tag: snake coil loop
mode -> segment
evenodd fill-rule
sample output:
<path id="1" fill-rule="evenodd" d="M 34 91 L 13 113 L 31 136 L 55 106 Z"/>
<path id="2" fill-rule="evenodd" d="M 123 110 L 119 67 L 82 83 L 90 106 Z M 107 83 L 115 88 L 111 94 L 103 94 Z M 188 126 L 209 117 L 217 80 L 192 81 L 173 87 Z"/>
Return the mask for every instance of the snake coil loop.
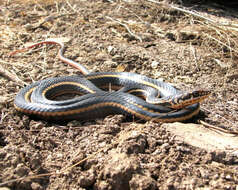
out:
<path id="1" fill-rule="evenodd" d="M 144 120 L 152 120 L 156 122 L 165 122 L 184 121 L 198 114 L 199 110 L 199 103 L 210 95 L 210 91 L 203 90 L 199 90 L 188 93 L 177 89 L 169 84 L 134 73 L 122 72 L 103 72 L 91 73 L 83 66 L 63 56 L 64 50 L 64 43 L 52 39 L 37 43 L 27 48 L 13 52 L 12 55 L 26 50 L 42 44 L 59 44 L 61 48 L 58 53 L 59 58 L 64 62 L 80 70 L 83 76 L 67 76 L 55 78 L 50 78 L 36 82 L 23 88 L 17 95 L 14 102 L 15 108 L 19 111 L 31 115 L 35 115 L 42 118 L 56 120 L 64 120 L 73 119 L 84 120 L 93 119 L 97 117 L 103 117 L 112 114 L 120 114 L 133 115 Z M 78 94 L 81 96 L 65 100 L 55 100 L 55 98 L 65 94 Z M 110 85 L 110 91 L 106 90 Z"/>

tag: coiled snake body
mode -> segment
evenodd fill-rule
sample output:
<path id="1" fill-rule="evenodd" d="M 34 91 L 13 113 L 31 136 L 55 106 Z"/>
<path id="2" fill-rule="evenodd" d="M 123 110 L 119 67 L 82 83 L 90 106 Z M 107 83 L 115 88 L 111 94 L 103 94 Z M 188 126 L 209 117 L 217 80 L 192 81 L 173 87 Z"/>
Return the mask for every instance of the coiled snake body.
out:
<path id="1" fill-rule="evenodd" d="M 43 44 L 57 44 L 61 46 L 58 55 L 62 61 L 80 70 L 83 75 L 71 76 L 66 76 L 54 78 L 50 78 L 36 82 L 23 88 L 17 95 L 15 99 L 14 104 L 17 110 L 26 114 L 35 115 L 42 118 L 57 120 L 66 120 L 70 119 L 87 120 L 106 116 L 112 114 L 118 114 L 133 115 L 144 120 L 152 120 L 156 122 L 165 122 L 184 121 L 198 114 L 199 110 L 199 103 L 209 96 L 210 92 L 205 90 L 198 90 L 190 92 L 183 92 L 164 82 L 149 78 L 145 76 L 133 73 L 123 72 L 103 72 L 91 73 L 82 65 L 64 57 L 64 44 L 55 40 L 47 40 L 28 47 L 27 49 Z M 65 94 L 78 94 L 80 96 L 65 100 L 56 100 L 57 97 Z M 26 50 L 18 50 L 12 53 L 13 54 Z"/>

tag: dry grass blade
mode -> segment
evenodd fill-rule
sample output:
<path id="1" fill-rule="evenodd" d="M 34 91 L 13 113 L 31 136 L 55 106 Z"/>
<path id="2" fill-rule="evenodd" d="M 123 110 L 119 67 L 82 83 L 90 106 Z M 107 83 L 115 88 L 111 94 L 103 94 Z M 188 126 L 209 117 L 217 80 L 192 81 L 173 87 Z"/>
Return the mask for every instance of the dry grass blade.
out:
<path id="1" fill-rule="evenodd" d="M 134 37 L 134 38 L 140 40 L 138 41 L 142 42 L 142 38 L 139 36 L 133 33 L 127 25 L 123 23 L 116 19 L 114 19 L 110 17 L 106 16 L 106 18 L 110 19 L 110 20 L 115 22 L 121 25 L 126 28 L 126 29 L 130 35 Z"/>
<path id="2" fill-rule="evenodd" d="M 210 18 L 204 16 L 200 14 L 193 11 L 187 10 L 188 9 L 178 7 L 171 4 L 168 4 L 163 2 L 159 2 L 152 0 L 147 0 L 147 1 L 161 5 L 171 8 L 175 10 L 181 11 L 182 12 L 196 17 L 211 23 L 217 26 L 217 25 L 226 27 L 230 27 L 230 28 L 235 30 L 238 31 L 238 24 L 227 23 L 223 22 L 218 22 Z"/>
<path id="3" fill-rule="evenodd" d="M 238 132 L 234 131 L 230 131 L 223 129 L 219 127 L 217 127 L 213 125 L 207 123 L 201 120 L 199 120 L 199 124 L 200 123 L 205 127 L 218 131 L 222 132 L 223 133 L 231 135 L 229 134 L 231 134 L 235 136 L 238 136 Z"/>
<path id="4" fill-rule="evenodd" d="M 203 25 L 204 30 L 203 34 L 205 35 L 201 37 L 203 37 L 205 41 L 207 39 L 211 40 L 220 46 L 227 47 L 230 52 L 234 52 L 238 53 L 237 49 L 238 49 L 237 41 L 234 39 L 233 41 L 232 39 L 237 37 L 238 35 L 238 24 L 230 22 L 224 22 L 226 21 L 221 22 L 208 17 L 203 15 L 202 14 L 185 8 L 181 8 L 173 5 L 174 4 L 170 4 L 162 2 L 158 2 L 154 0 L 148 0 L 146 1 L 151 2 L 165 7 L 179 11 L 185 14 L 187 14 L 198 19 L 197 22 L 198 22 L 202 25 Z M 222 37 L 221 33 L 226 33 L 227 37 L 225 38 Z M 218 39 L 220 35 L 223 39 Z M 215 34 L 211 34 L 209 33 L 214 33 L 212 32 L 215 31 Z M 232 41 L 233 45 L 229 43 Z"/>
<path id="5" fill-rule="evenodd" d="M 0 65 L 0 75 L 1 75 L 6 78 L 12 81 L 19 83 L 21 85 L 28 84 L 26 83 L 20 79 L 18 78 L 16 74 L 13 74 L 11 73 Z"/>

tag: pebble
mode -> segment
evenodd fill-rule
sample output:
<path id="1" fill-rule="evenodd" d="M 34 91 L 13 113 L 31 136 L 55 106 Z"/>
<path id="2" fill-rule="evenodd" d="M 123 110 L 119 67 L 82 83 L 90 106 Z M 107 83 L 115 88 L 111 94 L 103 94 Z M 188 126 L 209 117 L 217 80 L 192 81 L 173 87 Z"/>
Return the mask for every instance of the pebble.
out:
<path id="1" fill-rule="evenodd" d="M 32 190 L 43 190 L 43 187 L 38 183 L 33 182 L 31 185 Z"/>
<path id="2" fill-rule="evenodd" d="M 153 178 L 149 177 L 150 176 L 135 174 L 137 175 L 133 175 L 133 176 L 129 183 L 130 185 L 130 189 L 134 189 L 139 190 L 137 189 L 145 190 L 149 189 L 151 190 L 155 190 L 157 189 L 157 185 L 155 180 Z"/>
<path id="3" fill-rule="evenodd" d="M 79 184 L 81 187 L 86 188 L 92 186 L 95 182 L 96 179 L 95 178 L 94 172 L 90 170 L 90 171 L 83 173 L 85 174 L 80 175 L 80 176 L 78 180 Z"/>
<path id="4" fill-rule="evenodd" d="M 153 68 L 157 68 L 160 63 L 157 61 L 152 61 L 151 66 Z"/>
<path id="5" fill-rule="evenodd" d="M 157 155 L 161 153 L 161 151 L 162 150 L 158 149 L 156 150 L 151 154 L 153 155 Z"/>
<path id="6" fill-rule="evenodd" d="M 230 176 L 229 174 L 225 176 L 226 181 L 227 180 L 231 180 L 232 179 L 231 174 Z"/>
<path id="7" fill-rule="evenodd" d="M 165 150 L 169 149 L 169 144 L 167 143 L 163 143 L 165 144 L 161 145 L 161 149 L 167 149 Z"/>
<path id="8" fill-rule="evenodd" d="M 110 53 L 111 53 L 114 48 L 113 46 L 108 46 L 107 50 L 109 54 Z"/>
<path id="9" fill-rule="evenodd" d="M 29 171 L 29 167 L 28 169 L 23 163 L 19 163 L 21 164 L 18 164 L 15 170 L 15 173 L 21 177 L 28 174 L 30 170 Z"/>
<path id="10" fill-rule="evenodd" d="M 181 152 L 190 152 L 190 149 L 182 146 L 177 146 L 176 149 Z"/>

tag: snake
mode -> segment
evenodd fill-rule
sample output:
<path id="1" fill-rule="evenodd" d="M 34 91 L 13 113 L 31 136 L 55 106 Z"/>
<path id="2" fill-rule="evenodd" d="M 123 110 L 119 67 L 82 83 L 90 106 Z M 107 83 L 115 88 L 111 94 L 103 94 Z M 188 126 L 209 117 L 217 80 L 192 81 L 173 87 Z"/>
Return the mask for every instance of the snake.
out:
<path id="1" fill-rule="evenodd" d="M 91 120 L 117 114 L 129 115 L 146 121 L 163 122 L 170 122 L 185 121 L 193 117 L 199 113 L 200 109 L 200 102 L 207 98 L 212 93 L 208 90 L 201 89 L 185 92 L 175 87 L 168 83 L 139 74 L 130 72 L 91 72 L 81 64 L 74 61 L 64 56 L 65 47 L 63 42 L 53 39 L 49 39 L 34 44 L 26 48 L 14 51 L 10 55 L 44 44 L 55 44 L 60 46 L 58 53 L 59 59 L 65 63 L 79 70 L 81 74 L 69 76 L 64 76 L 48 78 L 35 82 L 22 88 L 17 94 L 14 101 L 14 105 L 17 111 L 30 115 L 36 116 L 43 119 L 50 120 L 83 120 Z M 72 98 L 62 99 L 62 96 L 75 95 Z"/>

